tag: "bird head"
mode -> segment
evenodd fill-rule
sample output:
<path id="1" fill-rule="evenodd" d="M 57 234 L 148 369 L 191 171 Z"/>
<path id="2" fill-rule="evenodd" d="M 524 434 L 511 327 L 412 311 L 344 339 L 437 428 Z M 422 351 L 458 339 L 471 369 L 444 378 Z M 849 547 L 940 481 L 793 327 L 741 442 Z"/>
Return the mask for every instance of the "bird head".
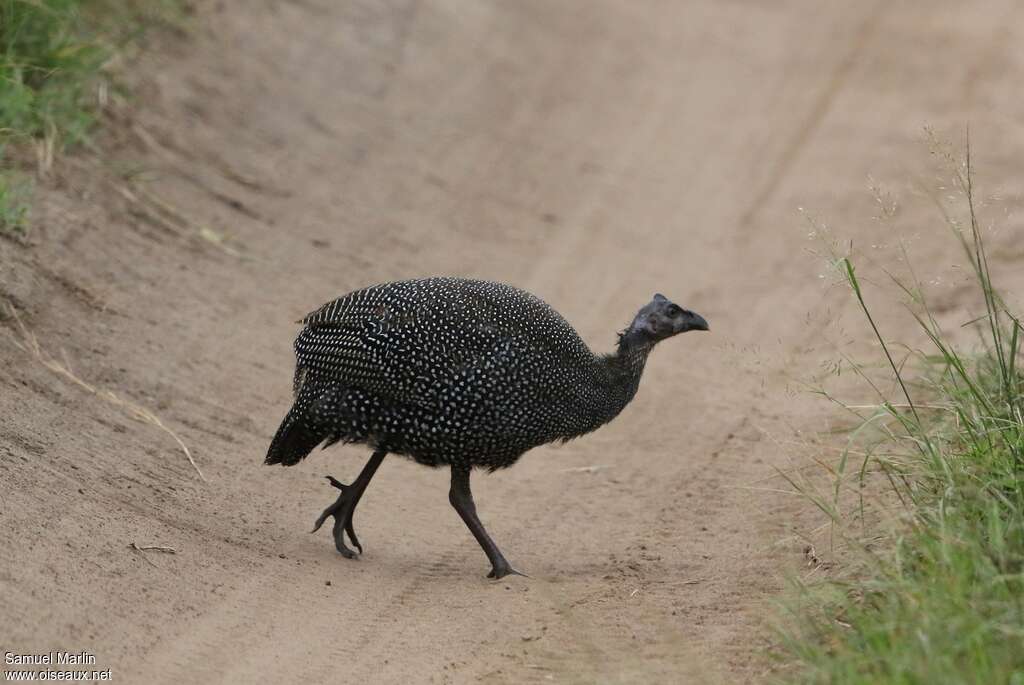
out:
<path id="1" fill-rule="evenodd" d="M 681 333 L 692 330 L 708 331 L 709 327 L 705 319 L 694 312 L 685 309 L 672 302 L 659 293 L 654 295 L 653 300 L 639 311 L 628 330 L 627 335 L 644 337 L 652 342 L 657 342 Z"/>

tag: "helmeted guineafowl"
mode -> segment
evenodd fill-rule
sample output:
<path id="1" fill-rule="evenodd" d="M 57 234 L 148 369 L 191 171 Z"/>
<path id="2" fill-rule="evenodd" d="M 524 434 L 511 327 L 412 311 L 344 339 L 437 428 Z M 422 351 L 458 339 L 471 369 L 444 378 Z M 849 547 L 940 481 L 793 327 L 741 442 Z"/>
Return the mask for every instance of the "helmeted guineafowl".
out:
<path id="1" fill-rule="evenodd" d="M 450 501 L 490 559 L 494 579 L 515 572 L 478 520 L 469 485 L 470 472 L 475 466 L 493 470 L 513 465 L 526 450 L 555 440 L 568 440 L 590 432 L 614 418 L 634 396 L 649 352 L 657 342 L 689 330 L 709 330 L 705 319 L 656 294 L 620 335 L 616 353 L 595 356 L 568 323 L 546 303 L 526 292 L 500 283 L 456 278 L 428 278 L 377 285 L 351 293 L 321 307 L 303 319 L 305 326 L 296 339 L 295 401 L 271 443 L 265 463 L 295 465 L 320 443 L 363 442 L 375 449 L 371 458 L 351 486 L 327 477 L 342 493 L 316 520 L 315 532 L 329 516 L 335 517 L 333 536 L 337 550 L 348 559 L 356 556 L 343 539 L 345 533 L 361 554 L 362 548 L 352 527 L 352 512 L 387 452 L 405 455 L 424 465 L 451 467 Z"/>

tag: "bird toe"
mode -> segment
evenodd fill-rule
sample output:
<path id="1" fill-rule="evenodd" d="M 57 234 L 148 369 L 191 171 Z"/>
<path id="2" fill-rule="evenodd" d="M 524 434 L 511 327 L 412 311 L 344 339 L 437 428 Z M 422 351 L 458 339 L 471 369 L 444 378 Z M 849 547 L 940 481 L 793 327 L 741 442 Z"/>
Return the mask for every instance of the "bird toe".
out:
<path id="1" fill-rule="evenodd" d="M 527 574 L 520 572 L 508 565 L 504 565 L 504 566 L 492 568 L 491 572 L 486 577 L 497 580 L 498 580 L 510 575 L 520 576 L 526 578 L 530 578 Z"/>
<path id="2" fill-rule="evenodd" d="M 342 483 L 330 475 L 324 476 L 329 482 L 332 486 L 344 492 L 349 488 L 349 485 Z"/>

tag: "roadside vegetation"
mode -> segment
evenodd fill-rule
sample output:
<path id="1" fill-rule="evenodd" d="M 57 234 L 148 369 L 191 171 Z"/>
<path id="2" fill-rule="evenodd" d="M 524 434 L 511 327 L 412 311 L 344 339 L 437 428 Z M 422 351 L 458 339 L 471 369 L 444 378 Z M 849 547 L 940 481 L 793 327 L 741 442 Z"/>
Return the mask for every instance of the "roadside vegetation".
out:
<path id="1" fill-rule="evenodd" d="M 783 631 L 786 651 L 798 664 L 786 672 L 785 682 L 881 684 L 892 683 L 1024 683 L 1024 384 L 1020 370 L 1022 322 L 1007 306 L 993 284 L 978 216 L 968 147 L 965 162 L 944 153 L 964 219 L 939 202 L 941 212 L 971 264 L 979 311 L 964 326 L 975 331 L 980 342 L 964 345 L 940 327 L 918 279 L 885 274 L 907 298 L 907 310 L 930 344 L 922 350 L 892 342 L 876 325 L 864 284 L 851 257 L 834 255 L 833 264 L 859 304 L 867 328 L 880 346 L 879 364 L 846 363 L 878 399 L 874 410 L 841 405 L 857 419 L 848 448 L 836 465 L 827 465 L 829 487 L 787 474 L 790 484 L 825 512 L 841 548 L 839 564 L 800 583 L 798 597 Z M 811 551 L 811 565 L 821 562 Z"/>
<path id="2" fill-rule="evenodd" d="M 44 175 L 64 149 L 85 143 L 111 90 L 112 63 L 139 44 L 147 28 L 158 23 L 180 23 L 188 7 L 178 0 L 0 0 L 0 232 L 26 232 L 34 175 Z"/>
<path id="3" fill-rule="evenodd" d="M 81 0 L 0 0 L 0 40 L 3 44 L 0 59 L 0 123 L 7 138 L 58 136 L 70 143 L 81 140 L 94 120 L 89 96 L 108 53 L 99 43 L 88 38 L 83 30 L 80 10 Z"/>

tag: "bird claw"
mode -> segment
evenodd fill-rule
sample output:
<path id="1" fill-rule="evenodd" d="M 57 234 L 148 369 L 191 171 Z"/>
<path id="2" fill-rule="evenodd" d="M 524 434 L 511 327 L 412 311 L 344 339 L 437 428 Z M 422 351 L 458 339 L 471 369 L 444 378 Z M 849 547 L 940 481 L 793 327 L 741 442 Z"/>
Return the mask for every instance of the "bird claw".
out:
<path id="1" fill-rule="evenodd" d="M 354 505 L 351 501 L 351 486 L 345 484 L 330 476 L 325 476 L 332 486 L 340 490 L 341 494 L 335 502 L 324 510 L 317 519 L 311 533 L 317 532 L 321 527 L 328 517 L 334 516 L 333 535 L 337 551 L 345 557 L 351 559 L 357 556 L 345 543 L 344 534 L 346 533 L 359 554 L 363 554 L 363 549 L 354 531 L 352 520 Z"/>
<path id="2" fill-rule="evenodd" d="M 526 578 L 530 578 L 530 576 L 516 570 L 506 563 L 504 566 L 496 566 L 488 573 L 487 578 L 498 580 L 509 575 L 514 575 Z"/>
<path id="3" fill-rule="evenodd" d="M 352 527 L 351 518 L 346 523 L 345 527 L 345 531 L 353 545 L 353 546 L 357 548 L 360 555 L 363 553 L 363 548 L 358 540 Z"/>

